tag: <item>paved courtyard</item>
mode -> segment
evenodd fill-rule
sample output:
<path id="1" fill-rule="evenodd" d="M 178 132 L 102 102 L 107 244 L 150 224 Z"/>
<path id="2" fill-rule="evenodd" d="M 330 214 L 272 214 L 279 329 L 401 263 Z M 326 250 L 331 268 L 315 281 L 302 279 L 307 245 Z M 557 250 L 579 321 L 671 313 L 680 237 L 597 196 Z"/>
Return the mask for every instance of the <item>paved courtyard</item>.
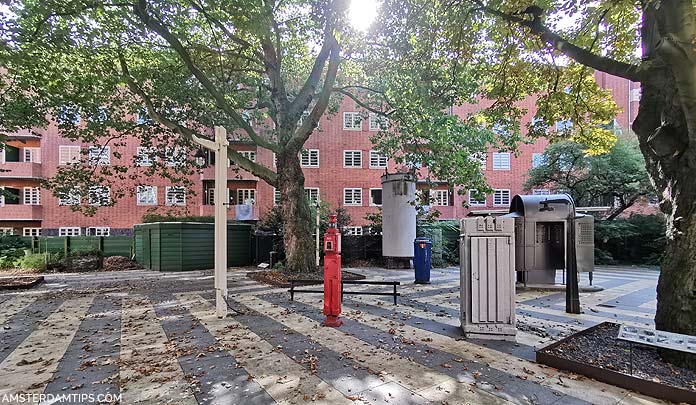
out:
<path id="1" fill-rule="evenodd" d="M 661 401 L 534 363 L 534 349 L 565 335 L 606 320 L 651 326 L 655 308 L 655 289 L 658 273 L 652 270 L 614 267 L 598 269 L 593 280 L 604 291 L 580 294 L 584 314 L 572 315 L 564 313 L 565 293 L 529 291 L 517 295 L 518 343 L 464 340 L 459 329 L 459 271 L 455 268 L 433 270 L 431 285 L 412 285 L 412 270 L 354 269 L 370 279 L 401 280 L 399 306 L 392 305 L 391 297 L 345 296 L 343 311 L 344 324 L 339 330 L 320 326 L 322 295 L 300 294 L 291 302 L 286 289 L 274 289 L 246 278 L 244 269 L 229 270 L 230 303 L 239 313 L 222 320 L 214 316 L 212 272 L 162 273 L 144 271 L 46 276 L 46 283 L 29 291 L 0 294 L 0 404 L 21 401 L 11 394 L 48 394 L 34 399 L 54 399 L 63 394 L 63 403 L 110 402 L 156 404 L 418 404 L 425 403 L 448 404 L 647 404 Z M 581 284 L 587 284 L 587 275 L 582 275 Z"/>

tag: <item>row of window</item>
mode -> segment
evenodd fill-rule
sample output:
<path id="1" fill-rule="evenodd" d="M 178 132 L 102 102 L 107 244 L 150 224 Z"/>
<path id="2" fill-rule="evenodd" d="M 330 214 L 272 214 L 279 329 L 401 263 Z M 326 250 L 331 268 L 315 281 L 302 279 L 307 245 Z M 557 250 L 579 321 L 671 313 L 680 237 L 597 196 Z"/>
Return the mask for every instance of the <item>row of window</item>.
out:
<path id="1" fill-rule="evenodd" d="M 136 193 L 136 205 L 143 206 L 158 205 L 158 190 L 157 186 L 137 186 Z M 185 187 L 175 186 L 166 186 L 164 195 L 166 206 L 186 206 L 186 192 Z M 92 186 L 87 193 L 88 199 L 89 205 L 106 205 L 110 203 L 110 188 L 107 186 Z M 59 205 L 67 206 L 74 205 L 80 205 L 82 201 L 81 196 L 76 190 L 75 192 L 62 194 L 59 200 Z"/>
<path id="2" fill-rule="evenodd" d="M 343 150 L 343 166 L 347 168 L 363 168 L 363 150 Z M 316 168 L 320 166 L 319 149 L 304 149 L 300 155 L 300 163 L 302 167 L 312 168 Z M 369 168 L 387 168 L 388 162 L 388 157 L 380 154 L 372 149 L 369 153 Z"/>
<path id="3" fill-rule="evenodd" d="M 362 129 L 363 115 L 359 112 L 343 112 L 343 130 L 361 131 Z M 371 112 L 368 116 L 368 127 L 369 131 L 376 131 L 385 130 L 387 127 L 386 119 Z"/>
<path id="4" fill-rule="evenodd" d="M 106 237 L 110 236 L 111 227 L 89 227 L 84 230 L 86 236 L 102 236 Z M 82 236 L 82 228 L 78 227 L 61 227 L 57 230 L 59 231 L 59 236 Z M 22 236 L 28 237 L 37 236 L 41 236 L 42 232 L 42 228 L 36 227 L 25 227 L 22 231 Z M 15 228 L 0 228 L 0 235 L 15 235 Z"/>

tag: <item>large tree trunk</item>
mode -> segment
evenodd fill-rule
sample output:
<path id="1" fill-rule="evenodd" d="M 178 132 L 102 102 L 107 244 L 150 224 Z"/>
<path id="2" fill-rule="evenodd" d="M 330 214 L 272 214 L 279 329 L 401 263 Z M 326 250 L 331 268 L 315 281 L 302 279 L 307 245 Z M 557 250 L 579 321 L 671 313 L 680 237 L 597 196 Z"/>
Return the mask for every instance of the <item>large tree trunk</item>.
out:
<path id="1" fill-rule="evenodd" d="M 660 199 L 660 208 L 666 217 L 666 248 L 657 289 L 657 310 L 655 321 L 657 329 L 696 336 L 696 209 L 696 163 L 694 145 L 689 145 L 687 124 L 671 71 L 664 69 L 642 84 L 642 93 L 638 115 L 633 124 L 633 128 L 639 139 L 641 149 L 646 161 L 646 166 Z M 696 369 L 696 356 L 688 356 L 684 353 L 664 352 L 663 357 L 676 364 Z"/>
<path id="2" fill-rule="evenodd" d="M 315 261 L 315 246 L 313 236 L 312 213 L 304 191 L 304 178 L 297 152 L 287 151 L 278 155 L 278 187 L 282 195 L 281 207 L 284 229 L 284 241 L 286 257 L 286 268 L 292 272 L 304 272 L 316 270 Z"/>

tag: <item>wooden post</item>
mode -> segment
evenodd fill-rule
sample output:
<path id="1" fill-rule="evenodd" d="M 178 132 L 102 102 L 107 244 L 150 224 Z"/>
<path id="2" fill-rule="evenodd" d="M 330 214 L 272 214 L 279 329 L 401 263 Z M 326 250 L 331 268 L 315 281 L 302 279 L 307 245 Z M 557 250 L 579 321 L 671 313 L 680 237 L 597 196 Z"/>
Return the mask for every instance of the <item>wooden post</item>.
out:
<path id="1" fill-rule="evenodd" d="M 227 298 L 228 294 L 227 285 L 227 207 L 229 203 L 227 187 L 227 150 L 228 142 L 226 134 L 226 130 L 222 127 L 217 126 L 215 129 L 215 190 L 214 194 L 215 212 L 215 267 L 214 265 L 216 300 L 216 315 L 220 318 L 227 316 Z"/>

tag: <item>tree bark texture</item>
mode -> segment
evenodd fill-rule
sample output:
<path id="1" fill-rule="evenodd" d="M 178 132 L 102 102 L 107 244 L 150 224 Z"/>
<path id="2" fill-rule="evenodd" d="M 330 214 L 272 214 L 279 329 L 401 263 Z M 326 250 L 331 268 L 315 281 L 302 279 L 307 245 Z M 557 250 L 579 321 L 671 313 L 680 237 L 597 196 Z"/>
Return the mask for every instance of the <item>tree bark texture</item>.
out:
<path id="1" fill-rule="evenodd" d="M 280 202 L 284 228 L 284 241 L 286 257 L 286 268 L 292 272 L 306 272 L 315 270 L 315 242 L 312 234 L 313 230 L 312 223 L 312 213 L 304 191 L 304 176 L 300 164 L 297 151 L 285 151 L 278 155 L 278 188 L 281 192 L 282 198 Z"/>

